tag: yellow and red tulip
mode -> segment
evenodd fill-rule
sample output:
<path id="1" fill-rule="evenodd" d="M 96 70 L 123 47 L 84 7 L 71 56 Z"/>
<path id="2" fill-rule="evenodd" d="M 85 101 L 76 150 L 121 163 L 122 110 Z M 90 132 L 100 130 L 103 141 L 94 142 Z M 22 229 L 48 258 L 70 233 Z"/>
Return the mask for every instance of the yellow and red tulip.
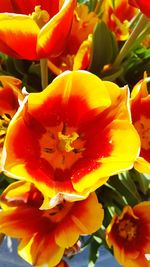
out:
<path id="1" fill-rule="evenodd" d="M 51 18 L 53 16 L 58 12 L 59 8 L 59 4 L 60 0 L 51 1 L 47 0 L 30 0 L 26 1 L 22 0 L 4 0 L 6 1 L 0 0 L 0 13 L 8 12 L 10 13 L 23 14 L 27 15 L 32 14 L 33 11 L 34 13 L 35 6 L 41 6 L 42 11 L 43 10 L 46 10 L 50 15 Z"/>
<path id="2" fill-rule="evenodd" d="M 0 232 L 19 239 L 18 254 L 32 265 L 40 266 L 44 264 L 51 267 L 57 265 L 60 261 L 66 248 L 72 247 L 77 241 L 80 235 L 90 234 L 98 230 L 102 223 L 104 213 L 101 205 L 98 201 L 95 193 L 90 194 L 88 198 L 82 201 L 73 202 L 73 203 L 64 201 L 64 200 L 54 207 L 55 208 L 44 210 L 40 209 L 43 199 L 42 194 L 30 183 L 20 181 L 12 184 L 7 188 L 6 188 L 1 197 L 1 204 L 2 210 L 0 213 Z"/>
<path id="3" fill-rule="evenodd" d="M 150 211 L 150 201 L 142 202 L 132 208 L 129 206 L 125 206 L 120 216 L 116 215 L 113 218 L 106 231 L 106 240 L 109 246 L 112 246 L 114 251 L 114 255 L 118 262 L 124 267 L 150 267 L 150 262 L 146 258 L 146 254 L 150 254 L 150 215 L 149 217 Z"/>
<path id="4" fill-rule="evenodd" d="M 64 2 L 56 0 L 46 1 L 41 0 L 37 1 L 29 0 L 31 6 L 24 2 L 23 6 L 21 1 L 11 1 L 13 10 L 13 13 L 0 13 L 0 51 L 10 56 L 15 58 L 19 58 L 31 60 L 37 60 L 43 58 L 53 57 L 57 56 L 61 54 L 65 47 L 66 41 L 69 35 L 70 30 L 72 22 L 74 9 L 76 5 L 76 0 L 65 0 Z M 6 7 L 4 3 L 4 10 L 2 5 L 0 9 L 2 11 L 6 11 Z M 65 31 L 63 30 L 65 27 Z M 34 11 L 33 6 L 35 9 Z"/>
<path id="5" fill-rule="evenodd" d="M 0 89 L 0 163 L 1 161 L 1 153 L 5 137 L 7 129 L 11 119 L 14 115 L 19 107 L 19 101 L 21 101 L 23 100 L 23 96 L 20 91 L 22 83 L 19 79 L 9 76 L 0 76 L 0 80 L 1 84 Z M 0 170 L 1 168 L 1 162 L 0 164 Z"/>
<path id="6" fill-rule="evenodd" d="M 77 198 L 87 197 L 88 194 L 106 182 L 109 176 L 115 174 L 124 170 L 132 168 L 133 164 L 139 153 L 140 141 L 137 133 L 130 120 L 129 102 L 128 88 L 120 88 L 115 84 L 110 82 L 102 81 L 95 75 L 85 71 L 68 71 L 58 76 L 42 93 L 32 93 L 26 97 L 24 103 L 11 122 L 8 129 L 3 152 L 3 169 L 7 175 L 19 179 L 23 179 L 34 183 L 37 188 L 42 191 L 44 195 L 51 198 L 61 193 L 68 199 L 73 201 Z"/>
<path id="7" fill-rule="evenodd" d="M 59 56 L 53 59 L 50 59 L 49 64 L 49 68 L 57 75 L 66 70 L 78 70 L 82 69 L 83 70 L 89 68 L 92 46 L 92 35 L 94 28 L 99 20 L 97 14 L 93 11 L 94 12 L 89 12 L 87 5 L 83 4 L 78 4 L 74 12 L 73 21 L 69 38 L 68 38 L 64 52 Z"/>
<path id="8" fill-rule="evenodd" d="M 147 89 L 147 83 L 150 79 L 146 77 L 145 78 L 138 83 L 137 83 L 133 89 L 131 96 L 131 110 L 133 123 L 140 137 L 141 141 L 141 148 L 140 155 L 135 162 L 134 166 L 137 170 L 141 172 L 150 174 L 150 96 Z"/>
<path id="9" fill-rule="evenodd" d="M 129 0 L 129 4 L 135 7 L 140 9 L 143 14 L 145 14 L 149 19 L 150 17 L 150 5 L 149 1 L 145 0 Z"/>
<path id="10" fill-rule="evenodd" d="M 102 14 L 102 18 L 112 32 L 114 32 L 117 39 L 117 40 L 122 41 L 127 40 L 129 36 L 130 32 L 129 21 L 133 18 L 137 11 L 136 8 L 133 7 L 128 4 L 128 0 L 115 0 L 113 5 L 113 1 L 111 0 L 104 0 L 102 4 L 102 9 L 103 13 Z"/>

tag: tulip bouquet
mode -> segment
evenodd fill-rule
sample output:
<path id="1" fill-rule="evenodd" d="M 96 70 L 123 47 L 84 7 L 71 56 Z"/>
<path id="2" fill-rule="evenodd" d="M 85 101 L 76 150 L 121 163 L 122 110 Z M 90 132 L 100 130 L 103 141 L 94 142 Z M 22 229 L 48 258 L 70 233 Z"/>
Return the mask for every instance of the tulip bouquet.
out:
<path id="1" fill-rule="evenodd" d="M 150 267 L 150 93 L 150 2 L 145 0 L 9 0 L 0 0 L 0 194 L 0 236 L 10 236 L 18 240 L 18 254 L 32 266 L 47 267 L 66 267 L 70 265 L 69 258 L 89 247 L 89 260 L 88 267 L 94 266 L 99 256 L 99 247 L 103 246 L 112 253 L 121 266 L 128 267 Z"/>

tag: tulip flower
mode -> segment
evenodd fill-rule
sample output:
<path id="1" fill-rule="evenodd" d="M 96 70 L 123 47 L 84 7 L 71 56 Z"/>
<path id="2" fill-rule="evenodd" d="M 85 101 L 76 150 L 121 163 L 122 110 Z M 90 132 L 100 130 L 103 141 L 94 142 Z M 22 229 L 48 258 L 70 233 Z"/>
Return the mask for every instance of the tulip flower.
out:
<path id="1" fill-rule="evenodd" d="M 55 267 L 69 267 L 69 266 L 64 260 L 60 260 L 62 261 Z"/>
<path id="2" fill-rule="evenodd" d="M 24 59 L 31 60 L 38 60 L 43 58 L 54 57 L 59 55 L 64 49 L 70 30 L 72 22 L 73 16 L 73 12 L 76 4 L 76 0 L 65 0 L 62 5 L 62 1 L 54 0 L 49 1 L 37 0 L 29 0 L 29 4 L 25 2 L 22 4 L 23 1 L 16 1 L 10 0 L 10 6 L 8 6 L 8 0 L 4 4 L 4 0 L 0 9 L 1 12 L 7 11 L 7 5 L 10 12 L 12 7 L 12 13 L 0 13 L 0 51 L 6 54 L 11 57 Z M 63 30 L 65 27 L 65 31 Z M 35 9 L 34 11 L 33 6 Z"/>
<path id="3" fill-rule="evenodd" d="M 50 59 L 49 64 L 48 63 L 50 69 L 57 75 L 66 70 L 73 70 L 86 69 L 89 67 L 92 47 L 92 34 L 97 23 L 99 21 L 98 16 L 94 11 L 90 12 L 89 11 L 87 5 L 83 4 L 78 4 L 74 12 L 73 21 L 71 29 L 70 35 L 67 40 L 65 49 L 61 55 L 52 59 Z"/>
<path id="4" fill-rule="evenodd" d="M 131 107 L 132 117 L 133 123 L 140 137 L 141 141 L 141 147 L 140 154 L 138 158 L 135 162 L 134 167 L 140 172 L 146 173 L 150 174 L 150 96 L 147 89 L 147 83 L 150 79 L 146 77 L 145 78 L 138 83 L 137 83 L 133 89 L 131 96 Z"/>
<path id="5" fill-rule="evenodd" d="M 19 107 L 19 101 L 22 101 L 23 99 L 23 95 L 22 95 L 20 90 L 22 83 L 20 80 L 10 76 L 0 76 L 0 80 L 1 84 L 0 89 L 0 163 L 1 161 L 1 153 L 5 137 L 7 129 L 11 119 L 16 112 Z M 0 164 L 0 170 L 1 168 L 1 162 Z"/>
<path id="6" fill-rule="evenodd" d="M 102 81 L 95 75 L 85 71 L 75 71 L 71 72 L 67 71 L 59 76 L 41 93 L 32 93 L 26 97 L 24 103 L 11 122 L 9 126 L 3 152 L 3 169 L 7 175 L 19 179 L 23 179 L 34 183 L 37 188 L 42 191 L 45 196 L 52 198 L 61 193 L 66 198 L 72 199 L 84 197 L 106 182 L 109 176 L 131 168 L 139 153 L 140 141 L 137 133 L 130 120 L 128 87 L 120 88 L 115 84 L 110 82 Z"/>
<path id="7" fill-rule="evenodd" d="M 149 1 L 145 0 L 129 0 L 129 4 L 135 7 L 140 9 L 143 14 L 145 14 L 149 19 L 150 17 L 150 6 Z"/>
<path id="8" fill-rule="evenodd" d="M 43 10 L 46 10 L 50 15 L 50 17 L 54 16 L 58 11 L 59 7 L 59 3 L 61 4 L 60 0 L 50 0 L 52 1 L 46 0 L 30 0 L 26 1 L 22 0 L 0 0 L 0 13 L 8 12 L 10 13 L 23 14 L 27 15 L 32 14 L 33 11 L 34 13 L 35 6 L 41 6 L 42 11 Z"/>
<path id="9" fill-rule="evenodd" d="M 59 203 L 58 205 L 51 209 L 44 210 L 40 209 L 43 199 L 42 195 L 32 184 L 21 181 L 12 184 L 6 188 L 1 197 L 1 204 L 2 210 L 0 213 L 0 232 L 4 233 L 19 240 L 18 252 L 21 257 L 34 266 L 43 266 L 45 264 L 50 267 L 56 266 L 60 261 L 66 248 L 72 247 L 77 241 L 80 235 L 90 234 L 98 230 L 102 223 L 104 213 L 101 205 L 98 201 L 95 193 L 93 193 L 86 199 L 82 201 L 72 202 L 73 203 L 64 201 Z"/>
<path id="10" fill-rule="evenodd" d="M 109 246 L 112 246 L 114 251 L 114 255 L 118 262 L 124 267 L 150 267 L 150 262 L 146 259 L 146 255 L 150 253 L 150 215 L 149 217 L 150 211 L 150 201 L 146 202 L 142 202 L 138 204 L 132 208 L 129 206 L 125 206 L 120 216 L 116 215 L 113 218 L 106 231 L 106 240 Z"/>
<path id="11" fill-rule="evenodd" d="M 107 25 L 112 32 L 114 32 L 117 39 L 117 40 L 122 41 L 127 40 L 129 36 L 130 32 L 129 22 L 134 16 L 137 12 L 136 8 L 133 7 L 128 4 L 128 0 L 115 0 L 113 5 L 113 1 L 109 0 L 104 0 L 102 4 L 102 9 L 103 13 L 102 14 L 102 19 Z"/>

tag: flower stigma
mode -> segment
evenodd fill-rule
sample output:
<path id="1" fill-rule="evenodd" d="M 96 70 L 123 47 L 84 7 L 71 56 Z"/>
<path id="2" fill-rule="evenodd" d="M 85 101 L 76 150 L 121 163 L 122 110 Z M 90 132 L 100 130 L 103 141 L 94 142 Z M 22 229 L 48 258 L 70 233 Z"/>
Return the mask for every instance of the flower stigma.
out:
<path id="1" fill-rule="evenodd" d="M 41 10 L 41 6 L 39 5 L 37 6 L 35 6 L 35 10 L 32 14 L 31 16 L 35 22 L 36 22 L 39 27 L 40 28 L 41 28 L 48 22 L 50 18 L 49 13 L 45 10 Z"/>
<path id="2" fill-rule="evenodd" d="M 63 170 L 67 168 L 68 169 L 80 158 L 82 157 L 82 152 L 85 150 L 84 145 L 85 141 L 82 138 L 82 134 L 77 133 L 75 128 L 71 127 L 70 127 L 65 123 L 61 123 L 55 127 L 51 127 L 47 128 L 45 133 L 42 137 L 40 141 L 41 151 L 41 156 L 45 158 L 53 167 L 55 169 L 61 169 Z"/>

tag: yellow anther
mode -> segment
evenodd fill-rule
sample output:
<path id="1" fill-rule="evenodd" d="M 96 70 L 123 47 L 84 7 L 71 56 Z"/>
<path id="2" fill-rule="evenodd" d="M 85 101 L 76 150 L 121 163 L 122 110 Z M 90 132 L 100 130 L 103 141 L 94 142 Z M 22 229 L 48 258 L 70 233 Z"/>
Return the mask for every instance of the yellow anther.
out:
<path id="1" fill-rule="evenodd" d="M 80 136 L 75 132 L 74 132 L 70 135 L 65 135 L 60 132 L 58 134 L 58 139 L 60 140 L 59 149 L 62 151 L 70 152 L 70 151 L 74 150 L 74 147 L 72 147 L 72 143 Z"/>
<path id="2" fill-rule="evenodd" d="M 37 23 L 37 25 L 41 28 L 48 22 L 50 18 L 49 13 L 45 10 L 41 10 L 41 6 L 40 5 L 35 7 L 35 12 L 33 12 L 31 16 L 32 16 L 33 20 Z"/>

